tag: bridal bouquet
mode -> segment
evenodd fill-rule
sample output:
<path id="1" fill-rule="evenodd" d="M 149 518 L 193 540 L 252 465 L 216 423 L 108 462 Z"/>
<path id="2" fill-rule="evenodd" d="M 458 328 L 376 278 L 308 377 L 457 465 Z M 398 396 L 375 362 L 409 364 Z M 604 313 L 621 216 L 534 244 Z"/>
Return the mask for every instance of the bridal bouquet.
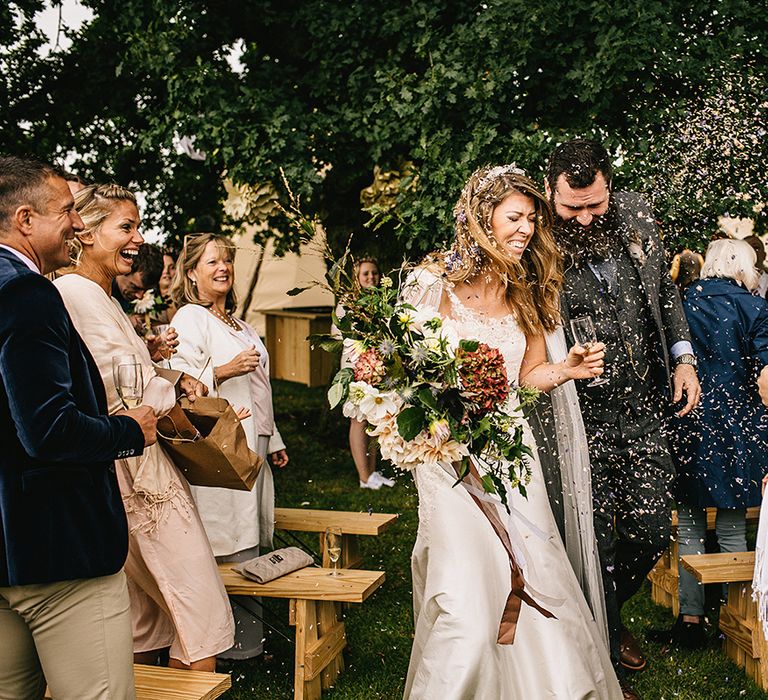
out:
<path id="1" fill-rule="evenodd" d="M 523 429 L 518 416 L 536 400 L 536 390 L 514 388 L 518 401 L 512 401 L 503 358 L 499 350 L 473 340 L 461 339 L 436 315 L 398 300 L 391 278 L 383 277 L 380 287 L 351 291 L 341 295 L 345 315 L 333 318 L 343 340 L 326 337 L 317 339 L 328 350 L 345 349 L 354 366 L 338 371 L 328 392 L 331 408 L 343 403 L 344 416 L 367 422 L 369 434 L 377 438 L 382 456 L 401 469 L 409 470 L 420 464 L 452 464 L 457 466 L 457 484 L 470 472 L 470 458 L 484 467 L 480 475 L 484 491 L 497 494 L 506 505 L 505 480 L 524 493 L 531 474 L 527 458 L 532 454 L 523 441 Z"/>
<path id="2" fill-rule="evenodd" d="M 284 175 L 282 180 L 291 202 L 288 208 L 277 206 L 306 243 L 321 241 L 322 253 L 328 264 L 325 287 L 337 298 L 346 313 L 333 319 L 342 339 L 327 335 L 313 335 L 309 340 L 331 353 L 345 349 L 354 366 L 338 371 L 327 394 L 331 409 L 342 404 L 344 416 L 367 422 L 369 433 L 377 438 L 381 456 L 407 471 L 421 464 L 455 465 L 458 485 L 471 472 L 472 462 L 484 466 L 477 474 L 486 493 L 496 494 L 507 507 L 506 483 L 524 494 L 531 477 L 530 450 L 523 442 L 523 429 L 520 418 L 539 396 L 536 390 L 515 386 L 516 402 L 512 401 L 503 358 L 499 350 L 473 340 L 461 339 L 441 322 L 439 315 L 421 310 L 399 299 L 391 277 L 383 277 L 379 287 L 358 288 L 347 272 L 350 254 L 349 246 L 340 258 L 334 255 L 317 223 L 304 215 Z M 296 287 L 287 294 L 300 294 L 307 287 Z"/>

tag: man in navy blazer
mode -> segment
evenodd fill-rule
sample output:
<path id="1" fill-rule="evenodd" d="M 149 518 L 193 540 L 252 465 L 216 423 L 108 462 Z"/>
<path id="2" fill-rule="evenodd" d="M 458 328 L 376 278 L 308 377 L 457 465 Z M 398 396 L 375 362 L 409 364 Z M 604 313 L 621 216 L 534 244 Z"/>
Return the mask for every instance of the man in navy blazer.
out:
<path id="1" fill-rule="evenodd" d="M 12 157 L 0 157 L 0 641 L 0 700 L 42 698 L 47 681 L 54 699 L 134 698 L 130 614 L 123 566 L 128 550 L 127 523 L 113 464 L 116 458 L 137 455 L 155 441 L 156 420 L 151 408 L 145 406 L 108 417 L 105 393 L 96 365 L 72 324 L 58 291 L 43 275 L 69 263 L 69 241 L 83 225 L 66 182 L 49 166 Z"/>

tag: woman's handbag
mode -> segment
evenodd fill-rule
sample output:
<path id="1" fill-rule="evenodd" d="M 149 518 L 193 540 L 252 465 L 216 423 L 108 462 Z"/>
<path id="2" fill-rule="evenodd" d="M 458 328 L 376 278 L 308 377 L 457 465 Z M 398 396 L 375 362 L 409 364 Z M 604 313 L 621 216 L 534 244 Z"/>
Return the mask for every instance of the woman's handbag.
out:
<path id="1" fill-rule="evenodd" d="M 183 396 L 170 412 L 158 420 L 157 432 L 164 449 L 190 483 L 199 486 L 210 486 L 249 491 L 253 488 L 263 460 L 248 447 L 244 430 L 232 406 L 226 399 L 214 397 L 197 397 L 193 403 Z"/>

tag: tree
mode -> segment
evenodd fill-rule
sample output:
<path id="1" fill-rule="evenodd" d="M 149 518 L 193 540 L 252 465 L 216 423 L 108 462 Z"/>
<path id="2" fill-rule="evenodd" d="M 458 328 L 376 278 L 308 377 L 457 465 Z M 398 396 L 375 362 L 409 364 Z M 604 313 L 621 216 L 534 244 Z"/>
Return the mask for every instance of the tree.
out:
<path id="1" fill-rule="evenodd" d="M 542 0 L 534 6 L 522 0 L 492 0 L 476 5 L 451 0 L 413 0 L 409 2 L 304 0 L 126 0 L 118 6 L 105 0 L 87 0 L 97 19 L 74 35 L 71 50 L 47 60 L 41 79 L 28 96 L 14 94 L 1 119 L 33 125 L 5 148 L 33 147 L 42 155 L 83 154 L 76 166 L 93 179 L 113 178 L 149 192 L 148 214 L 173 236 L 183 233 L 205 212 L 222 221 L 223 172 L 237 184 L 273 184 L 282 198 L 281 168 L 308 213 L 320 215 L 334 242 L 357 230 L 356 244 L 395 260 L 404 252 L 413 257 L 438 246 L 451 236 L 451 210 L 466 177 L 480 163 L 515 161 L 539 178 L 548 153 L 559 140 L 576 135 L 596 135 L 622 160 L 616 184 L 648 190 L 671 237 L 689 240 L 691 225 L 719 215 L 725 196 L 736 206 L 735 192 L 748 192 L 753 203 L 767 201 L 766 181 L 742 180 L 738 170 L 723 171 L 711 180 L 711 195 L 688 206 L 691 177 L 680 187 L 664 182 L 659 150 L 675 144 L 702 92 L 715 87 L 718 71 L 746 80 L 751 101 L 738 106 L 742 113 L 753 109 L 764 92 L 768 20 L 746 0 L 665 1 L 631 0 L 620 5 L 594 0 Z M 360 192 L 372 184 L 376 166 L 384 173 L 384 195 L 369 212 L 362 211 Z M 186 134 L 207 156 L 202 164 L 176 153 L 175 141 Z M 242 45 L 243 72 L 233 71 L 226 58 L 233 45 Z M 755 169 L 766 172 L 765 150 L 753 149 L 748 154 Z M 286 228 L 276 234 L 282 247 L 296 246 L 296 235 Z M 746 130 L 762 128 L 745 117 L 740 122 Z M 380 228 L 363 228 L 372 215 Z"/>

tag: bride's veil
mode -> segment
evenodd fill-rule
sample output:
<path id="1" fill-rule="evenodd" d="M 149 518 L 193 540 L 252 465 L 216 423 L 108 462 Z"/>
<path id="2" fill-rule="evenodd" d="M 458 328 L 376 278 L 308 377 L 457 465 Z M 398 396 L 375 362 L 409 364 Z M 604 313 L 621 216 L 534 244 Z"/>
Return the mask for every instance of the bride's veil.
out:
<path id="1" fill-rule="evenodd" d="M 569 381 L 550 392 L 553 413 L 562 488 L 564 543 L 568 557 L 605 642 L 608 647 L 608 630 L 601 571 L 594 530 L 591 473 L 586 435 L 574 382 Z M 545 337 L 549 362 L 562 362 L 568 354 L 563 328 L 559 327 Z"/>

